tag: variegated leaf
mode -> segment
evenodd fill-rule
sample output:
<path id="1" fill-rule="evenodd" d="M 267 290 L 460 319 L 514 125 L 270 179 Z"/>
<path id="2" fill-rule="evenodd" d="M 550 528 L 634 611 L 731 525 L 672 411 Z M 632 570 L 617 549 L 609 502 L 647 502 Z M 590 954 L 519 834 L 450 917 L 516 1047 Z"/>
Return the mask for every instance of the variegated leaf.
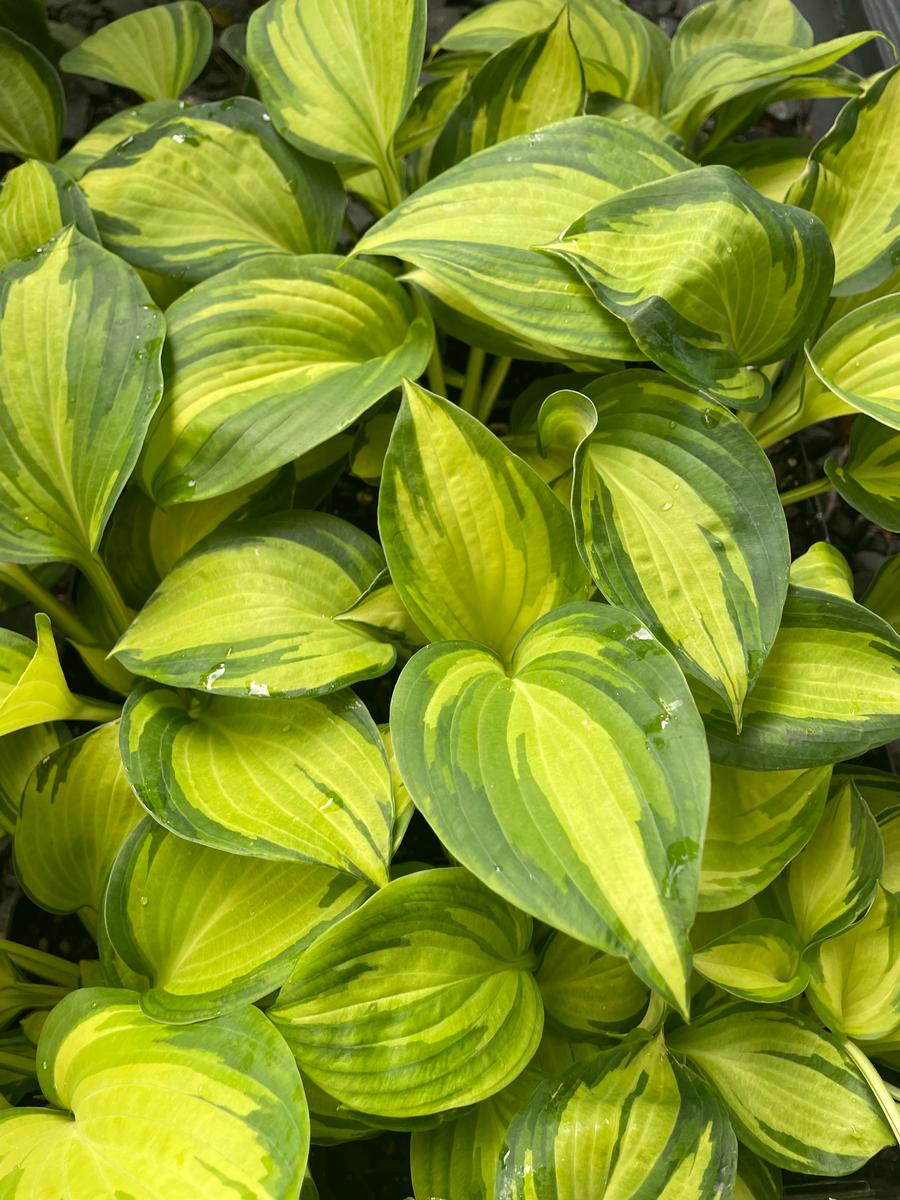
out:
<path id="1" fill-rule="evenodd" d="M 879 298 L 852 310 L 829 327 L 811 348 L 807 347 L 807 357 L 818 381 L 839 401 L 894 429 L 900 430 L 900 372 L 900 291 Z"/>
<path id="2" fill-rule="evenodd" d="M 814 542 L 805 553 L 792 562 L 790 572 L 790 583 L 797 587 L 826 592 L 850 601 L 854 600 L 854 583 L 852 570 L 846 559 L 831 542 Z"/>
<path id="3" fill-rule="evenodd" d="M 412 619 L 386 569 L 358 600 L 336 619 L 379 639 L 395 645 L 400 653 L 408 655 L 429 641 Z"/>
<path id="4" fill-rule="evenodd" d="M 810 147 L 809 141 L 804 138 L 779 137 L 732 143 L 716 151 L 714 161 L 735 169 L 760 193 L 775 202 L 782 202 L 786 199 L 792 183 L 802 174 L 806 166 Z"/>
<path id="5" fill-rule="evenodd" d="M 738 1165 L 734 1188 L 733 1200 L 782 1200 L 784 1195 L 780 1170 L 754 1154 L 740 1143 L 738 1149 Z"/>
<path id="6" fill-rule="evenodd" d="M 123 713 L 121 751 L 128 779 L 145 808 L 163 825 L 181 837 L 233 853 L 275 860 L 298 860 L 323 864 L 352 874 L 376 887 L 386 884 L 394 815 L 389 767 L 378 731 L 361 702 L 347 690 L 328 697 L 275 700 L 262 704 L 254 700 L 212 696 L 200 702 L 186 694 L 145 682 L 131 693 Z"/>
<path id="7" fill-rule="evenodd" d="M 885 560 L 872 582 L 863 599 L 863 604 L 873 612 L 884 619 L 896 632 L 900 633 L 900 556 L 895 555 Z"/>
<path id="8" fill-rule="evenodd" d="M 824 471 L 841 496 L 870 521 L 890 531 L 900 532 L 900 431 L 886 431 L 880 422 L 861 416 L 853 422 L 848 455 L 842 464 L 834 457 L 826 460 Z"/>
<path id="9" fill-rule="evenodd" d="M 144 607 L 114 649 L 115 656 L 132 672 L 174 686 L 237 696 L 282 697 L 333 691 L 355 681 L 383 674 L 395 662 L 395 648 L 336 620 L 370 585 L 385 566 L 378 543 L 340 519 L 321 513 L 293 513 L 244 522 L 218 530 L 177 563 Z"/>
<path id="10" fill-rule="evenodd" d="M 278 249 L 298 255 L 331 252 L 339 230 L 343 211 L 341 184 L 333 168 L 300 153 L 281 142 L 259 101 L 240 97 L 191 107 L 121 142 L 87 170 L 81 181 L 105 244 L 136 266 L 193 282 L 215 274 L 248 258 Z"/>
<path id="11" fill-rule="evenodd" d="M 529 949 L 532 921 L 489 891 L 460 867 L 422 871 L 394 880 L 300 956 L 271 1013 L 305 1073 L 349 1107 L 385 1116 L 414 1117 L 474 1103 L 502 1089 L 522 1071 L 536 1049 L 543 1021 L 540 993 L 529 969 L 535 963 Z"/>
<path id="12" fill-rule="evenodd" d="M 57 167 L 32 159 L 9 172 L 0 188 L 0 269 L 16 259 L 25 258 L 68 225 L 74 225 L 87 237 L 100 241 L 93 217 L 82 193 L 72 179 Z"/>
<path id="13" fill-rule="evenodd" d="M 769 46 L 808 48 L 813 45 L 813 31 L 791 0 L 757 0 L 748 7 L 744 0 L 711 0 L 692 9 L 679 24 L 671 43 L 671 58 L 674 67 L 679 67 L 693 55 L 722 43 L 760 43 Z"/>
<path id="14" fill-rule="evenodd" d="M 465 640 L 484 644 L 508 660 L 522 634 L 536 620 L 563 603 L 586 596 L 589 582 L 578 556 L 567 511 L 536 474 L 471 415 L 420 387 L 407 382 L 385 461 L 379 500 L 379 526 L 391 578 L 414 622 L 430 640 Z"/>
<path id="15" fill-rule="evenodd" d="M 245 263 L 205 281 L 174 304 L 168 312 L 167 388 L 149 433 L 140 468 L 144 486 L 157 502 L 166 505 L 225 494 L 316 447 L 346 428 L 405 378 L 415 378 L 423 371 L 432 350 L 433 334 L 428 315 L 417 315 L 405 290 L 378 266 L 321 255 L 271 254 Z M 247 344 L 255 348 L 248 362 Z"/>
<path id="16" fill-rule="evenodd" d="M 555 931 L 544 946 L 536 976 L 541 992 L 547 1022 L 568 1036 L 586 1039 L 624 1034 L 636 1024 L 647 1006 L 648 996 L 646 985 L 639 980 L 626 961 Z"/>
<path id="17" fill-rule="evenodd" d="M 702 733 L 686 684 L 673 659 L 640 622 L 620 609 L 588 603 L 568 605 L 537 622 L 522 638 L 508 667 L 484 647 L 465 643 L 439 644 L 418 652 L 403 671 L 392 698 L 392 730 L 399 768 L 415 803 L 449 852 L 495 891 L 542 920 L 584 942 L 628 958 L 636 972 L 680 1008 L 686 1008 L 686 933 L 696 909 L 700 846 L 708 807 L 708 771 Z"/>
<path id="18" fill-rule="evenodd" d="M 129 109 L 123 109 L 95 125 L 86 133 L 55 164 L 74 179 L 79 180 L 87 169 L 129 138 L 146 131 L 156 124 L 182 113 L 185 107 L 183 102 L 171 100 L 146 102 Z"/>
<path id="19" fill-rule="evenodd" d="M 767 200 L 729 167 L 709 166 L 647 184 L 601 202 L 570 225 L 558 240 L 542 248 L 574 266 L 603 306 L 625 321 L 640 350 L 665 370 L 692 386 L 698 386 L 731 405 L 752 407 L 766 403 L 771 384 L 759 367 L 782 360 L 800 345 L 810 326 L 816 326 L 824 311 L 832 281 L 832 254 L 823 224 L 806 212 Z"/>
<path id="20" fill-rule="evenodd" d="M 0 24 L 0 73 L 3 83 L 0 93 L 0 151 L 11 153 L 23 159 L 34 158 L 50 161 L 56 158 L 62 131 L 65 103 L 62 85 L 56 70 L 38 49 Z"/>
<path id="21" fill-rule="evenodd" d="M 0 831 L 11 836 L 15 830 L 25 785 L 32 771 L 42 760 L 65 744 L 69 736 L 67 726 L 61 722 L 34 725 L 0 737 Z"/>
<path id="22" fill-rule="evenodd" d="M 302 1181 L 309 1141 L 308 1117 L 300 1078 L 286 1046 L 262 1013 L 250 1007 L 185 1030 L 153 1020 L 142 1013 L 132 992 L 91 987 L 69 995 L 46 1020 L 38 1047 L 38 1079 L 50 1107 L 9 1109 L 0 1113 L 0 1187 L 9 1200 L 58 1195 L 64 1185 L 66 1200 L 92 1200 L 113 1195 L 143 1200 L 163 1195 L 169 1200 L 219 1200 L 225 1192 L 267 1200 L 296 1195 Z"/>
<path id="23" fill-rule="evenodd" d="M 894 894 L 900 894 L 900 806 L 888 809 L 877 818 L 884 848 L 884 862 L 880 879 L 883 888 Z"/>
<path id="24" fill-rule="evenodd" d="M 202 1021 L 263 997 L 284 983 L 298 954 L 322 932 L 358 907 L 371 891 L 367 885 L 349 875 L 323 866 L 294 862 L 278 862 L 224 853 L 175 836 L 147 816 L 127 838 L 114 864 L 103 901 L 104 936 L 129 969 L 147 976 L 150 987 L 139 996 L 142 1009 L 157 1020 L 184 1023 Z"/>
<path id="25" fill-rule="evenodd" d="M 576 453 L 573 504 L 578 544 L 596 582 L 611 602 L 635 611 L 650 627 L 689 673 L 716 690 L 739 720 L 745 696 L 757 678 L 778 631 L 787 585 L 789 558 L 787 529 L 771 465 L 742 424 L 720 405 L 659 372 L 627 371 L 605 377 L 589 387 L 598 411 L 596 427 Z"/>
<path id="26" fill-rule="evenodd" d="M 806 988 L 810 972 L 803 959 L 805 944 L 793 927 L 785 922 L 772 919 L 760 919 L 740 925 L 696 950 L 693 956 L 694 969 L 719 988 L 741 998 L 759 1003 L 777 1003 L 791 999 Z"/>

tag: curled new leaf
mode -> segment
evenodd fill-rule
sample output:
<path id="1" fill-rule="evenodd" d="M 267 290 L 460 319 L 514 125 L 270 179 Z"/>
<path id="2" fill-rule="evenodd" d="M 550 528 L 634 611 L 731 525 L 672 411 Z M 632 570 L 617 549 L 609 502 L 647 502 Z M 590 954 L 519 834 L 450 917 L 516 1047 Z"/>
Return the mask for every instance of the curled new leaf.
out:
<path id="1" fill-rule="evenodd" d="M 776 1003 L 790 999 L 802 992 L 808 983 L 809 971 L 803 960 L 804 943 L 792 926 L 782 921 L 764 919 L 746 923 L 717 938 L 694 953 L 693 962 L 695 970 L 723 990 L 741 998 L 759 1003 Z"/>

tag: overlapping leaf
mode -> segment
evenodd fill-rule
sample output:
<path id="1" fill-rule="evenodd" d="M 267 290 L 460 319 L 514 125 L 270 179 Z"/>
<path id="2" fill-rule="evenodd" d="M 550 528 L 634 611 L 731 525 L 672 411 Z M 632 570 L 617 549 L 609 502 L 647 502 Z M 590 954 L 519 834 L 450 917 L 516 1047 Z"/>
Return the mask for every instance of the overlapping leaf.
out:
<path id="1" fill-rule="evenodd" d="M 790 582 L 797 587 L 823 591 L 851 601 L 854 599 L 854 584 L 853 573 L 847 560 L 831 542 L 814 542 L 809 550 L 791 563 Z"/>
<path id="2" fill-rule="evenodd" d="M 69 176 L 53 166 L 32 159 L 7 174 L 0 190 L 0 268 L 19 258 L 24 258 L 68 225 L 74 225 L 87 237 L 99 242 L 96 226 L 85 198 Z"/>
<path id="3" fill-rule="evenodd" d="M 894 429 L 900 429 L 900 389 L 898 367 L 900 363 L 900 293 L 890 293 L 852 310 L 831 325 L 806 354 L 819 382 L 841 402 Z"/>
<path id="4" fill-rule="evenodd" d="M 570 1036 L 582 1038 L 622 1035 L 635 1025 L 646 1007 L 648 998 L 647 988 L 637 977 L 624 959 L 613 956 L 560 933 L 554 933 L 544 947 L 536 976 L 540 990 L 548 1023 Z"/>
<path id="5" fill-rule="evenodd" d="M 696 950 L 693 957 L 694 969 L 718 987 L 736 996 L 759 1003 L 775 1003 L 789 1000 L 804 990 L 808 983 L 809 969 L 803 961 L 804 943 L 792 926 L 783 921 L 763 919 L 743 924 Z"/>
<path id="6" fill-rule="evenodd" d="M 791 0 L 759 0 L 749 8 L 742 0 L 713 0 L 696 6 L 680 23 L 671 43 L 671 57 L 673 66 L 678 67 L 693 55 L 722 43 L 759 43 L 772 46 L 807 48 L 813 44 L 813 31 Z"/>
<path id="7" fill-rule="evenodd" d="M 56 157 L 62 132 L 65 100 L 61 82 L 55 69 L 39 50 L 7 28 L 0 26 L 0 70 L 4 84 L 0 92 L 0 150 L 12 153 L 23 159 L 34 158 L 52 161 Z"/>
<path id="8" fill-rule="evenodd" d="M 161 100 L 141 104 L 129 109 L 120 110 L 91 128 L 55 164 L 76 180 L 81 178 L 87 169 L 128 138 L 145 132 L 156 124 L 183 112 L 185 107 L 183 102 L 172 100 Z"/>
<path id="9" fill-rule="evenodd" d="M 25 785 L 32 771 L 40 761 L 61 747 L 68 739 L 67 727 L 61 722 L 55 722 L 30 726 L 0 737 L 0 829 L 11 836 L 14 832 Z"/>
<path id="10" fill-rule="evenodd" d="M 826 461 L 825 472 L 843 498 L 873 523 L 893 532 L 900 532 L 900 432 L 887 432 L 879 422 L 861 416 L 854 421 L 851 432 L 849 452 L 843 464 L 832 458 Z"/>

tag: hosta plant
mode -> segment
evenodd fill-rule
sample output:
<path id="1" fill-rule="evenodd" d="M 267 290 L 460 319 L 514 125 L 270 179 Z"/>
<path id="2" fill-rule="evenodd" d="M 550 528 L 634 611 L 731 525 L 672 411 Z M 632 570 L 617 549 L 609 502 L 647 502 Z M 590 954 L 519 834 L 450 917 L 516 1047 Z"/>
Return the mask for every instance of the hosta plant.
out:
<path id="1" fill-rule="evenodd" d="M 820 44 L 790 0 L 712 0 L 692 9 L 672 38 L 618 0 L 493 0 L 426 48 L 427 0 L 270 0 L 216 40 L 242 65 L 245 94 L 209 101 L 198 86 L 215 34 L 208 9 L 192 0 L 148 7 L 61 49 L 37 0 L 0 4 L 0 144 L 10 160 L 0 199 L 0 594 L 11 619 L 0 633 L 0 814 L 22 893 L 48 914 L 76 914 L 93 951 L 74 963 L 27 936 L 0 945 L 0 1194 L 13 1200 L 293 1200 L 315 1196 L 316 1146 L 406 1134 L 416 1200 L 777 1200 L 784 1171 L 828 1178 L 853 1173 L 900 1136 L 900 788 L 884 748 L 900 734 L 900 558 L 889 559 L 864 595 L 833 544 L 789 536 L 784 507 L 832 489 L 875 527 L 900 531 L 900 66 L 863 78 L 845 64 L 871 31 Z M 780 494 L 767 449 L 829 419 L 836 449 L 819 479 Z M 759 137 L 758 119 L 775 100 L 840 97 L 840 115 L 819 141 Z M 66 96 L 81 76 L 115 85 L 120 108 L 74 142 L 62 140 Z"/>

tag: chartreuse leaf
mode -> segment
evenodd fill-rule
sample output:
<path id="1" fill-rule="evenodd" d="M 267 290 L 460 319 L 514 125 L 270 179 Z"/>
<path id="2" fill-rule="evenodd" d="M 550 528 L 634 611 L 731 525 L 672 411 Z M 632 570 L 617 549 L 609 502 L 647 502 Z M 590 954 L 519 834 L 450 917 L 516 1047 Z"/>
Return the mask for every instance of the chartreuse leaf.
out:
<path id="1" fill-rule="evenodd" d="M 807 357 L 818 380 L 840 401 L 890 427 L 900 430 L 900 374 L 900 293 L 891 293 L 854 309 L 830 326 L 811 348 L 807 347 Z"/>
<path id="2" fill-rule="evenodd" d="M 763 919 L 743 924 L 696 950 L 693 957 L 694 968 L 709 981 L 726 992 L 757 1003 L 775 1003 L 787 1000 L 799 994 L 808 985 L 809 969 L 803 961 L 805 944 L 791 925 L 779 920 Z"/>
<path id="3" fill-rule="evenodd" d="M 478 641 L 508 659 L 525 629 L 553 608 L 587 594 L 588 579 L 579 560 L 567 511 L 535 473 L 471 415 L 408 381 L 385 460 L 379 502 L 379 527 L 391 577 L 414 622 L 431 639 Z"/>
<path id="4" fill-rule="evenodd" d="M 349 1107 L 385 1116 L 413 1117 L 474 1103 L 500 1090 L 522 1071 L 538 1045 L 543 1019 L 540 994 L 530 970 L 531 919 L 505 903 L 459 867 L 423 871 L 394 880 L 300 956 L 271 1013 L 305 1073 Z"/>
<path id="5" fill-rule="evenodd" d="M 575 267 L 603 306 L 624 320 L 642 353 L 676 377 L 738 407 L 763 406 L 770 393 L 769 378 L 757 368 L 786 358 L 821 318 L 832 282 L 832 254 L 823 224 L 806 212 L 767 200 L 730 168 L 712 165 L 647 184 L 603 201 L 571 224 L 558 241 L 543 247 Z"/>
<path id="6" fill-rule="evenodd" d="M 401 653 L 411 654 L 428 640 L 411 618 L 389 576 L 389 572 L 385 570 L 358 600 L 336 619 L 379 639 L 395 645 Z"/>
<path id="7" fill-rule="evenodd" d="M 427 0 L 270 0 L 249 21 L 246 49 L 249 66 L 280 135 L 307 152 L 330 161 L 370 163 L 390 174 L 393 138 L 413 99 L 424 53 L 427 15 Z"/>
<path id="8" fill-rule="evenodd" d="M 575 115 L 583 108 L 586 94 L 581 60 L 570 31 L 570 9 L 565 5 L 547 29 L 520 39 L 488 60 L 475 77 L 468 91 L 447 121 L 434 146 L 430 160 L 430 173 L 432 177 L 486 147 Z"/>
<path id="9" fill-rule="evenodd" d="M 240 97 L 191 107 L 119 143 L 85 173 L 81 181 L 105 244 L 136 266 L 196 282 L 251 257 L 276 250 L 299 254 L 331 252 L 342 220 L 342 190 L 335 170 L 294 150 L 280 140 L 259 101 Z"/>
<path id="10" fill-rule="evenodd" d="M 864 605 L 889 623 L 900 634 L 900 556 L 895 555 L 888 558 L 879 569 L 863 600 Z"/>
<path id="11" fill-rule="evenodd" d="M 427 363 L 434 339 L 429 317 L 417 314 L 404 290 L 388 273 L 370 264 L 322 255 L 270 254 L 242 264 L 199 285 L 170 307 L 167 349 L 167 390 L 149 433 L 140 468 L 144 485 L 158 503 L 166 505 L 224 494 L 305 453 L 343 430 L 407 377 L 418 377 Z"/>
<path id="12" fill-rule="evenodd" d="M 31 160 L 10 171 L 0 188 L 0 269 L 16 259 L 27 256 L 67 225 L 74 225 L 87 237 L 100 241 L 95 222 L 84 197 L 72 179 L 57 167 L 35 160 Z"/>
<path id="13" fill-rule="evenodd" d="M 673 659 L 638 620 L 620 609 L 588 603 L 567 605 L 537 622 L 522 638 L 508 667 L 485 647 L 464 643 L 433 645 L 418 652 L 403 671 L 393 694 L 391 726 L 399 768 L 415 803 L 451 854 L 512 903 L 581 941 L 626 957 L 639 975 L 683 1010 L 686 1006 L 686 933 L 696 909 L 700 846 L 708 807 L 708 770 L 702 731 L 684 680 Z"/>
<path id="14" fill-rule="evenodd" d="M 145 682 L 131 693 L 123 713 L 121 751 L 128 779 L 144 806 L 162 824 L 180 836 L 229 852 L 270 859 L 310 861 L 348 872 L 378 887 L 386 883 L 394 815 L 389 767 L 378 731 L 361 702 L 347 690 L 325 698 L 305 698 L 261 704 L 254 700 L 215 696 L 203 699 Z"/>
<path id="15" fill-rule="evenodd" d="M 454 74 L 429 80 L 418 91 L 403 122 L 397 132 L 395 140 L 395 150 L 398 156 L 404 156 L 436 139 L 467 89 L 468 81 L 467 71 L 462 70 Z"/>
<path id="16" fill-rule="evenodd" d="M 299 1076 L 284 1043 L 262 1013 L 250 1007 L 186 1030 L 154 1021 L 141 1012 L 133 992 L 90 987 L 69 995 L 46 1020 L 38 1047 L 38 1079 L 51 1107 L 0 1111 L 0 1185 L 10 1200 L 59 1194 L 62 1185 L 68 1200 L 83 1200 L 114 1195 L 142 1200 L 218 1200 L 225 1192 L 267 1200 L 296 1195 L 303 1177 L 309 1142 L 307 1109 Z"/>
<path id="17" fill-rule="evenodd" d="M 180 0 L 129 14 L 102 27 L 64 55 L 59 63 L 64 71 L 88 76 L 130 89 L 147 101 L 177 99 L 188 85 L 193 82 L 205 66 L 212 48 L 213 25 L 207 8 L 196 0 Z"/>
<path id="18" fill-rule="evenodd" d="M 834 291 L 838 295 L 855 295 L 878 285 L 895 271 L 900 253 L 900 224 L 895 199 L 900 180 L 900 164 L 894 151 L 900 131 L 900 65 L 880 74 L 862 96 L 848 100 L 831 128 L 811 151 L 806 170 L 790 191 L 790 201 L 808 209 L 822 220 L 832 241 L 836 261 Z"/>
<path id="19" fill-rule="evenodd" d="M 854 586 L 853 573 L 847 560 L 833 544 L 825 542 L 815 542 L 805 553 L 791 563 L 790 581 L 793 586 L 827 592 L 850 601 L 854 600 Z"/>
<path id="20" fill-rule="evenodd" d="M 568 1035 L 583 1038 L 621 1035 L 636 1025 L 647 1005 L 648 995 L 646 985 L 639 980 L 625 960 L 555 931 L 544 947 L 536 976 L 541 992 L 547 1022 Z"/>
<path id="21" fill-rule="evenodd" d="M 780 631 L 743 709 L 742 733 L 736 734 L 732 715 L 720 699 L 701 685 L 694 686 L 695 696 L 706 725 L 712 760 L 747 769 L 789 770 L 826 764 L 855 756 L 900 736 L 900 638 L 885 622 L 860 605 L 823 592 L 791 587 L 784 609 Z"/>
<path id="22" fill-rule="evenodd" d="M 741 770 L 713 764 L 710 812 L 703 848 L 699 908 L 704 911 L 734 908 L 762 891 L 799 852 L 809 840 L 819 823 L 827 796 L 832 767 L 824 766 L 796 771 Z"/>
<path id="23" fill-rule="evenodd" d="M 224 853 L 172 835 L 148 817 L 127 838 L 114 864 L 104 898 L 102 917 L 106 937 L 129 968 L 147 976 L 151 986 L 139 997 L 143 1010 L 158 1020 L 186 1023 L 204 1020 L 266 995 L 283 984 L 298 953 L 323 931 L 357 907 L 371 890 L 358 879 L 326 867 L 304 863 L 275 862 Z"/>
<path id="24" fill-rule="evenodd" d="M 884 858 L 883 844 L 877 823 L 852 781 L 847 781 L 828 803 L 816 831 L 804 849 L 790 864 L 782 893 L 792 920 L 808 945 L 834 936 L 854 923 L 869 909 L 876 895 Z"/>
<path id="25" fill-rule="evenodd" d="M 33 769 L 40 761 L 65 744 L 68 738 L 67 727 L 61 722 L 32 725 L 0 737 L 0 830 L 9 835 L 14 833 L 25 785 Z"/>
<path id="26" fill-rule="evenodd" d="M 70 692 L 60 665 L 49 618 L 40 612 L 35 617 L 37 644 L 27 637 L 5 629 L 0 629 L 0 736 L 45 723 L 66 719 L 81 720 L 105 720 L 118 714 L 114 706 L 74 695 Z"/>
<path id="27" fill-rule="evenodd" d="M 781 137 L 772 139 L 766 138 L 731 144 L 716 151 L 715 161 L 735 169 L 759 192 L 773 201 L 780 202 L 785 200 L 791 185 L 805 169 L 810 146 L 808 139 Z"/>
<path id="28" fill-rule="evenodd" d="M 671 59 L 674 67 L 678 67 L 693 55 L 722 43 L 761 43 L 768 46 L 808 48 L 813 45 L 813 30 L 790 0 L 759 0 L 748 8 L 743 0 L 712 0 L 695 8 L 681 21 L 671 42 Z"/>
<path id="29" fill-rule="evenodd" d="M 828 1027 L 859 1041 L 887 1040 L 900 1032 L 900 908 L 897 897 L 880 888 L 871 908 L 864 918 L 837 936 L 822 942 L 811 951 L 809 997 L 819 1016 Z"/>
<path id="30" fill-rule="evenodd" d="M 130 671 L 170 685 L 236 696 L 291 696 L 333 691 L 351 682 L 385 673 L 393 663 L 396 650 L 335 619 L 359 597 L 383 569 L 385 561 L 376 542 L 346 522 L 322 513 L 289 513 L 224 527 L 203 541 L 172 569 L 120 640 L 113 653 Z"/>
<path id="31" fill-rule="evenodd" d="M 789 556 L 787 529 L 771 466 L 751 434 L 724 408 L 685 385 L 658 372 L 630 371 L 609 375 L 591 386 L 590 393 L 599 410 L 595 429 L 576 451 L 573 503 L 577 542 L 595 580 L 609 600 L 639 614 L 690 674 L 717 690 L 739 719 L 742 706 L 776 637 L 787 587 Z"/>
<path id="32" fill-rule="evenodd" d="M 887 431 L 880 422 L 861 416 L 853 422 L 848 455 L 842 464 L 834 456 L 825 461 L 825 472 L 840 495 L 870 521 L 893 532 L 900 532 L 900 431 Z"/>
<path id="33" fill-rule="evenodd" d="M 506 1136 L 506 1148 L 497 1170 L 496 1200 L 581 1200 L 586 1197 L 632 1200 L 652 1195 L 660 1200 L 692 1200 L 730 1194 L 736 1169 L 737 1144 L 721 1101 L 704 1081 L 669 1057 L 661 1034 L 650 1040 L 640 1037 L 578 1063 L 562 1075 L 542 1083 L 512 1122 Z"/>
<path id="34" fill-rule="evenodd" d="M 121 261 L 70 227 L 44 252 L 5 268 L 0 285 L 0 556 L 11 562 L 67 561 L 81 563 L 98 547 L 104 526 L 133 466 L 161 389 L 160 349 L 165 324 L 135 274 Z M 116 337 L 99 338 L 90 334 L 98 328 L 116 330 Z M 34 353 L 35 329 L 40 328 L 41 354 Z"/>
<path id="35" fill-rule="evenodd" d="M 598 117 L 578 117 L 489 148 L 456 165 L 400 203 L 358 241 L 356 253 L 395 255 L 421 269 L 413 278 L 421 288 L 470 322 L 470 338 L 501 337 L 510 341 L 519 356 L 588 360 L 643 357 L 622 323 L 597 305 L 591 294 L 568 266 L 531 248 L 553 238 L 585 210 L 619 192 L 686 169 L 692 164 L 670 147 L 618 123 Z"/>
<path id="36" fill-rule="evenodd" d="M 183 112 L 185 107 L 183 102 L 171 100 L 149 102 L 119 111 L 97 124 L 80 138 L 71 149 L 58 159 L 56 165 L 74 179 L 79 180 L 87 169 L 128 138 L 144 132 L 157 123 Z"/>
<path id="37" fill-rule="evenodd" d="M 55 69 L 39 50 L 8 29 L 0 27 L 0 151 L 9 152 L 23 159 L 34 158 L 51 161 L 56 158 L 62 131 L 65 101 L 61 82 Z"/>
<path id="38" fill-rule="evenodd" d="M 724 1100 L 738 1137 L 754 1152 L 775 1165 L 808 1174 L 845 1175 L 857 1169 L 892 1139 L 877 1105 L 856 1066 L 838 1041 L 801 1012 L 739 1004 L 719 1008 L 668 1035 L 669 1046 L 702 1072 Z"/>
<path id="39" fill-rule="evenodd" d="M 108 723 L 50 753 L 36 768 L 25 788 L 15 834 L 16 877 L 25 892 L 43 909 L 60 913 L 79 912 L 88 928 L 94 931 L 105 882 L 122 842 L 144 815 L 126 779 L 119 752 L 119 722 Z"/>

